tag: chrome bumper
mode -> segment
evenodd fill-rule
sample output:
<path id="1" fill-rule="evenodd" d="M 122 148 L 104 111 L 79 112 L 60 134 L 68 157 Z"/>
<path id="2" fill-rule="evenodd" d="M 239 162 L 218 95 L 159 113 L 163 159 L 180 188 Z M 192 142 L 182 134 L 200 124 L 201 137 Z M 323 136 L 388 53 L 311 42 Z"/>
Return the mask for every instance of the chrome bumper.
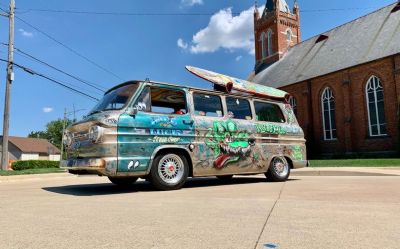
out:
<path id="1" fill-rule="evenodd" d="M 101 159 L 96 159 L 90 158 L 88 159 L 74 159 L 64 160 L 60 161 L 60 168 L 74 170 L 95 170 L 104 171 L 106 166 L 106 164 L 105 160 Z"/>

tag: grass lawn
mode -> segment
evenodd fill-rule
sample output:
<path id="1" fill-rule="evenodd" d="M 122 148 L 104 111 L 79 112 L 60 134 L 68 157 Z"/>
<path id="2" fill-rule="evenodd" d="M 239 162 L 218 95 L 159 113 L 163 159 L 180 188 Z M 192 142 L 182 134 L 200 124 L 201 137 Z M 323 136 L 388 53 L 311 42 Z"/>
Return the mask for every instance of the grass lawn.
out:
<path id="1" fill-rule="evenodd" d="M 346 159 L 344 160 L 311 160 L 310 163 L 311 163 L 310 167 L 400 167 L 400 159 Z"/>
<path id="2" fill-rule="evenodd" d="M 1 171 L 0 169 L 0 176 L 8 176 L 19 175 L 38 174 L 57 173 L 61 173 L 65 172 L 65 170 L 57 168 L 46 168 L 42 169 L 32 169 L 16 171 Z"/>

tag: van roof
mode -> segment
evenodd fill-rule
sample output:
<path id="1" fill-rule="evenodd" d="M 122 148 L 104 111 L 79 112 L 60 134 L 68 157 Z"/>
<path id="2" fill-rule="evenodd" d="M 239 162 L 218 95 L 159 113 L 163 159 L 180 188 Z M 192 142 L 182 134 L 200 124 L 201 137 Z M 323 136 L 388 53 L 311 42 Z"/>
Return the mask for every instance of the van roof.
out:
<path id="1" fill-rule="evenodd" d="M 116 89 L 126 85 L 138 83 L 148 83 L 152 84 L 161 85 L 179 88 L 184 88 L 189 90 L 202 91 L 213 93 L 227 94 L 230 95 L 242 97 L 253 97 L 257 99 L 262 99 L 271 100 L 279 102 L 284 102 L 283 100 L 279 101 L 275 99 L 271 98 L 264 98 L 247 93 L 237 91 L 237 92 L 230 93 L 214 90 L 207 89 L 203 88 L 199 88 L 174 84 L 163 82 L 156 81 L 142 80 L 131 80 L 115 86 L 105 92 L 105 94 L 106 94 Z"/>

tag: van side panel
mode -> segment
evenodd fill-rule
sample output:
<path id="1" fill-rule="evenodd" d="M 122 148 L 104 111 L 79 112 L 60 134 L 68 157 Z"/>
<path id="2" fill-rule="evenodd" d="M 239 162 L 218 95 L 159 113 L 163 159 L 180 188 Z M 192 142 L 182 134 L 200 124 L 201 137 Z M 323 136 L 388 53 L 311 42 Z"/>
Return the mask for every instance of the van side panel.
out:
<path id="1" fill-rule="evenodd" d="M 223 118 L 210 118 L 196 117 L 196 148 L 194 152 L 195 157 L 194 164 L 194 168 L 193 172 L 195 176 L 218 175 L 256 173 L 265 172 L 266 160 L 263 155 L 263 151 L 259 149 L 262 147 L 256 142 L 255 131 L 255 127 L 252 121 L 242 120 L 238 120 Z"/>

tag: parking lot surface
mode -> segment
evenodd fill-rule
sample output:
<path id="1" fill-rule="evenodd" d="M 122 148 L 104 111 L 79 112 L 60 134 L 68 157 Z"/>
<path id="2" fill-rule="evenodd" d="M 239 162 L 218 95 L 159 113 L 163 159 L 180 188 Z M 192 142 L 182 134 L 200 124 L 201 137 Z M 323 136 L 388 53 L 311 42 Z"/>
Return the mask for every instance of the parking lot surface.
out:
<path id="1" fill-rule="evenodd" d="M 62 175 L 59 176 L 27 179 L 19 181 L 0 182 L 0 248 L 187 248 L 360 248 L 400 248 L 400 176 L 294 176 L 286 183 L 267 183 L 264 177 L 236 177 L 229 183 L 223 183 L 215 178 L 197 179 L 190 180 L 182 190 L 167 192 L 155 191 L 148 182 L 141 181 L 126 190 L 114 186 L 104 177 L 81 177 Z"/>

